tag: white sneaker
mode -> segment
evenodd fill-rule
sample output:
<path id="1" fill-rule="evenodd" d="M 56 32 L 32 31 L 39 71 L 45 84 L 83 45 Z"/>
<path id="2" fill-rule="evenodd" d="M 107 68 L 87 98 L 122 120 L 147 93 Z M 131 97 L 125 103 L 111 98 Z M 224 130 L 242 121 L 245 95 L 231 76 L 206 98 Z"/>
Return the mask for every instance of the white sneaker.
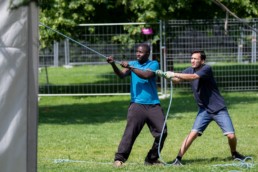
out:
<path id="1" fill-rule="evenodd" d="M 122 167 L 123 166 L 123 162 L 118 160 L 116 160 L 115 162 L 114 160 L 113 166 L 116 167 Z"/>
<path id="2" fill-rule="evenodd" d="M 183 165 L 180 160 L 176 158 L 172 163 L 173 166 L 183 166 Z"/>

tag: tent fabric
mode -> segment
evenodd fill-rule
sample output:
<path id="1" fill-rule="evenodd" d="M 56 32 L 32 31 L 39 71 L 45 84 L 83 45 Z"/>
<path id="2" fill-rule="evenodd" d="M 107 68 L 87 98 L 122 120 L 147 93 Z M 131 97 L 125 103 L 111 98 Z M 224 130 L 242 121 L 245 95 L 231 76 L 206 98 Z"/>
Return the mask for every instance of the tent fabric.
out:
<path id="1" fill-rule="evenodd" d="M 34 3 L 13 10 L 9 9 L 10 1 L 0 1 L 0 54 L 0 135 L 0 172 L 25 172 L 36 171 L 36 162 L 37 128 L 37 70 L 38 48 L 38 10 Z"/>

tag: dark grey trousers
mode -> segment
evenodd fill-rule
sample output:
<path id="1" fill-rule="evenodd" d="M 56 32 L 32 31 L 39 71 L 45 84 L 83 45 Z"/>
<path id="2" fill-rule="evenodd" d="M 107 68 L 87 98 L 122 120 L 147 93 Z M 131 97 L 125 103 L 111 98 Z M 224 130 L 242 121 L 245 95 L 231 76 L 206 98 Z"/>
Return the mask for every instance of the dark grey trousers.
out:
<path id="1" fill-rule="evenodd" d="M 146 157 L 145 161 L 147 161 L 151 162 L 157 160 L 159 157 L 158 151 L 159 143 L 165 118 L 163 111 L 163 110 L 159 104 L 155 105 L 148 105 L 133 103 L 131 103 L 128 109 L 127 120 L 127 124 L 121 141 L 119 145 L 118 150 L 115 155 L 115 159 L 113 160 L 119 160 L 125 162 L 128 158 L 131 152 L 134 143 L 137 137 L 146 123 L 148 126 L 151 133 L 154 138 L 154 142 Z M 163 133 L 161 142 L 160 147 L 160 151 L 162 148 L 167 135 L 167 126 L 165 126 Z"/>

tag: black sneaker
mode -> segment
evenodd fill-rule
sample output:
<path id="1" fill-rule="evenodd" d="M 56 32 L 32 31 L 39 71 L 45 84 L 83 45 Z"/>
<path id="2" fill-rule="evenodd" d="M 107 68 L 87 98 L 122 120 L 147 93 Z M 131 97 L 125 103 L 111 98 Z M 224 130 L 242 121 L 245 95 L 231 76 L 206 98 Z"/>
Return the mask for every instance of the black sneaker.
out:
<path id="1" fill-rule="evenodd" d="M 145 159 L 144 165 L 164 165 L 164 163 L 158 160 L 152 161 Z"/>
<path id="2" fill-rule="evenodd" d="M 238 152 L 234 152 L 236 153 L 232 153 L 232 159 L 235 160 L 243 160 L 247 157 L 243 155 Z"/>
<path id="3" fill-rule="evenodd" d="M 176 166 L 183 166 L 183 165 L 180 160 L 176 158 L 177 159 L 173 160 L 171 165 Z"/>

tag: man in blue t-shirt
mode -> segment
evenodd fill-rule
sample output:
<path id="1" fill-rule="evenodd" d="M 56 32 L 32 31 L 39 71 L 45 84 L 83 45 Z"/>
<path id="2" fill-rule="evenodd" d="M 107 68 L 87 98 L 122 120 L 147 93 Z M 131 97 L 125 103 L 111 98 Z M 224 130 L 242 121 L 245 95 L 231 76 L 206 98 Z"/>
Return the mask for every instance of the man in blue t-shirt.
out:
<path id="1" fill-rule="evenodd" d="M 150 165 L 163 164 L 158 160 L 159 156 L 158 149 L 162 149 L 165 139 L 167 135 L 167 127 L 165 126 L 163 130 L 164 123 L 165 119 L 163 111 L 160 105 L 160 101 L 158 97 L 155 72 L 152 72 L 159 69 L 159 65 L 157 61 L 152 61 L 148 59 L 150 52 L 150 47 L 146 44 L 140 44 L 137 49 L 136 56 L 137 60 L 128 62 L 125 61 L 121 62 L 122 70 L 117 67 L 113 58 L 114 57 L 108 57 L 106 62 L 110 63 L 115 73 L 121 78 L 123 78 L 127 76 L 131 76 L 131 98 L 130 105 L 128 109 L 127 118 L 127 123 L 122 139 L 120 143 L 114 159 L 114 166 L 117 167 L 123 166 L 124 162 L 128 159 L 132 148 L 135 141 L 137 137 L 146 123 L 148 126 L 151 133 L 154 138 L 154 142 L 152 147 L 149 151 L 145 159 L 145 164 Z M 162 135 L 162 129 L 164 134 Z"/>
<path id="2" fill-rule="evenodd" d="M 211 66 L 205 64 L 206 55 L 205 55 L 204 51 L 193 51 L 191 54 L 191 67 L 186 68 L 182 73 L 178 73 L 170 72 L 166 74 L 172 78 L 173 83 L 177 83 L 183 81 L 189 81 L 196 101 L 199 108 L 196 118 L 191 131 L 185 139 L 182 144 L 178 154 L 176 158 L 173 162 L 173 165 L 182 165 L 181 160 L 183 156 L 194 140 L 199 136 L 201 136 L 204 131 L 211 121 L 215 121 L 219 126 L 225 136 L 227 136 L 232 158 L 242 160 L 246 158 L 236 151 L 237 141 L 235 134 L 234 128 L 226 107 L 225 102 L 223 98 L 220 93 L 215 80 L 213 74 Z"/>

